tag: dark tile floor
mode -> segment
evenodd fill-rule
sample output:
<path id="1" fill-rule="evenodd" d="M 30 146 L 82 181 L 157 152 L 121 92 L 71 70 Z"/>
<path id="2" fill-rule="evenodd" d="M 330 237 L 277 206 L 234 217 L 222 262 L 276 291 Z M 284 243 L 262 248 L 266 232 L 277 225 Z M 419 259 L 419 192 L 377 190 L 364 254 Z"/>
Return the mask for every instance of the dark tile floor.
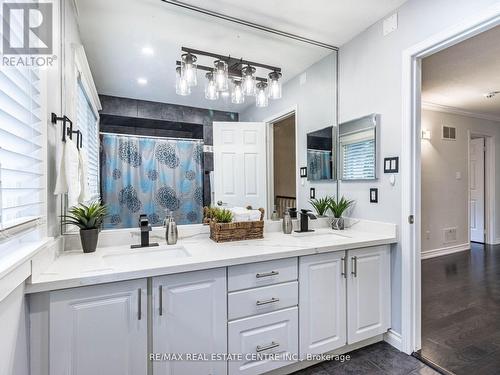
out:
<path id="1" fill-rule="evenodd" d="M 293 375 L 415 375 L 419 374 L 424 375 L 437 375 L 439 374 L 418 360 L 401 352 L 384 342 L 381 342 L 370 346 L 350 352 L 350 360 L 342 363 L 337 361 L 332 361 L 324 362 L 309 368 L 294 373 Z"/>
<path id="2" fill-rule="evenodd" d="M 458 375 L 472 374 L 477 375 L 500 374 L 500 246 L 481 245 L 472 243 L 472 250 L 426 260 L 422 260 L 422 349 L 420 354 L 425 358 Z"/>

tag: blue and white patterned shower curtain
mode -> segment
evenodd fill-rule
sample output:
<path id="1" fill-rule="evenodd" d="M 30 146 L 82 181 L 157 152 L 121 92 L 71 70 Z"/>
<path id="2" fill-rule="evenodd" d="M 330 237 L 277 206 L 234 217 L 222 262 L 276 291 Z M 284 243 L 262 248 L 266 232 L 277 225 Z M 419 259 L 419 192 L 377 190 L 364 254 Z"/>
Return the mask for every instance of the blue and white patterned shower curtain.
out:
<path id="1" fill-rule="evenodd" d="M 199 141 L 136 137 L 104 134 L 101 141 L 101 174 L 103 202 L 108 205 L 109 214 L 104 224 L 104 228 L 124 228 L 137 227 L 139 214 L 147 214 L 151 225 L 161 225 L 167 211 L 173 211 L 175 219 L 178 224 L 186 224 L 201 223 L 203 216 L 203 179 L 202 172 L 203 150 L 203 142 Z"/>
<path id="2" fill-rule="evenodd" d="M 309 149 L 307 149 L 308 175 L 310 180 L 319 180 L 332 179 L 332 151 Z"/>

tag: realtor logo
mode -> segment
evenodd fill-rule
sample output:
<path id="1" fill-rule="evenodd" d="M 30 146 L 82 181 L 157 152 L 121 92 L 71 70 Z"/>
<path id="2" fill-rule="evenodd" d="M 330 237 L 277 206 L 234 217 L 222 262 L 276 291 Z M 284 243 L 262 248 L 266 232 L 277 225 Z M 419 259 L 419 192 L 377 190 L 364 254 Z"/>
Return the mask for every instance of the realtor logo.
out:
<path id="1" fill-rule="evenodd" d="M 53 16 L 52 3 L 17 3 L 3 2 L 3 55 L 48 55 L 53 53 Z"/>

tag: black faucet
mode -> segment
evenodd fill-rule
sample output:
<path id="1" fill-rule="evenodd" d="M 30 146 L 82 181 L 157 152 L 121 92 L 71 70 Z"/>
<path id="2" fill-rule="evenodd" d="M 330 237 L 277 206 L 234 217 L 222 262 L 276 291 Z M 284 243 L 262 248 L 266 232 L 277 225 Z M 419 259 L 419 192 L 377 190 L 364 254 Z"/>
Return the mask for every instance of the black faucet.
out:
<path id="1" fill-rule="evenodd" d="M 149 226 L 149 222 L 146 214 L 141 214 L 139 217 L 139 226 L 141 233 L 141 244 L 139 245 L 131 245 L 131 248 L 139 248 L 148 247 L 159 246 L 159 244 L 157 243 L 150 243 L 149 240 L 149 232 L 153 230 L 150 224 Z"/>
<path id="2" fill-rule="evenodd" d="M 305 209 L 301 209 L 300 214 L 300 230 L 296 231 L 297 232 L 312 232 L 315 230 L 309 230 L 308 226 L 308 222 L 309 218 L 312 219 L 316 219 L 316 215 L 312 214 L 310 210 Z"/>

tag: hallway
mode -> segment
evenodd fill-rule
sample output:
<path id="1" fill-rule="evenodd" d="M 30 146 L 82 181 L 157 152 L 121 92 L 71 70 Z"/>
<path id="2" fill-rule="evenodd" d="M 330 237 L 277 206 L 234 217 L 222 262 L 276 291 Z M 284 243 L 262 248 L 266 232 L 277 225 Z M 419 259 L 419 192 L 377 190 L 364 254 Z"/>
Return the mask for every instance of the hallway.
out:
<path id="1" fill-rule="evenodd" d="M 492 246 L 473 243 L 471 251 L 465 251 L 445 256 L 422 260 L 422 349 L 421 354 L 427 359 L 456 374 L 497 374 L 500 367 L 500 245 Z"/>

